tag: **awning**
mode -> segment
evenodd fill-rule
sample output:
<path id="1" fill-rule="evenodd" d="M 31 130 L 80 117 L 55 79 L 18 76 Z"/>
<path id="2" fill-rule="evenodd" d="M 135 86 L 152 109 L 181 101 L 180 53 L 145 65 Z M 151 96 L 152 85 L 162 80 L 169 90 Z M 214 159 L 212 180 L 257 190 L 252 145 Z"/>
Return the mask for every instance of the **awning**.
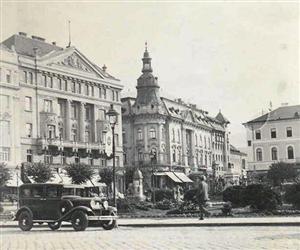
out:
<path id="1" fill-rule="evenodd" d="M 175 182 L 178 183 L 182 183 L 182 182 L 173 172 L 169 172 L 165 171 L 167 172 L 158 172 L 153 174 L 156 176 L 167 176 Z"/>
<path id="2" fill-rule="evenodd" d="M 19 174 L 18 176 L 16 172 L 13 172 L 11 175 L 11 179 L 7 181 L 5 186 L 10 187 L 17 187 L 23 184 L 22 180 L 21 179 Z"/>
<path id="3" fill-rule="evenodd" d="M 174 172 L 174 173 L 182 182 L 189 183 L 193 183 L 193 181 L 187 176 L 183 173 L 181 172 Z"/>

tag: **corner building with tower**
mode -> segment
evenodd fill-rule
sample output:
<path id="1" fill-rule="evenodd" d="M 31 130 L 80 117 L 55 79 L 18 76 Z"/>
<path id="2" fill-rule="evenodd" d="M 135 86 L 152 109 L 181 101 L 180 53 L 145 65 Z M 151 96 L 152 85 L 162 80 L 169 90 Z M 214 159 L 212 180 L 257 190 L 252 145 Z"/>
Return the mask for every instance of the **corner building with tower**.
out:
<path id="1" fill-rule="evenodd" d="M 142 60 L 143 64 L 142 69 L 142 74 L 137 81 L 137 94 L 135 98 L 129 97 L 122 98 L 122 102 L 123 136 L 124 166 L 136 168 L 142 170 L 143 174 L 150 178 L 144 176 L 144 180 L 146 187 L 151 185 L 151 176 L 155 175 L 155 187 L 162 188 L 168 186 L 168 182 L 188 182 L 187 175 L 196 174 L 205 174 L 210 176 L 221 177 L 228 180 L 233 179 L 233 174 L 229 170 L 230 166 L 230 147 L 228 126 L 229 122 L 220 111 L 215 117 L 210 116 L 207 111 L 202 110 L 193 104 L 187 104 L 180 98 L 173 100 L 166 98 L 160 96 L 160 87 L 158 82 L 158 78 L 154 76 L 151 63 L 151 58 L 146 47 Z"/>

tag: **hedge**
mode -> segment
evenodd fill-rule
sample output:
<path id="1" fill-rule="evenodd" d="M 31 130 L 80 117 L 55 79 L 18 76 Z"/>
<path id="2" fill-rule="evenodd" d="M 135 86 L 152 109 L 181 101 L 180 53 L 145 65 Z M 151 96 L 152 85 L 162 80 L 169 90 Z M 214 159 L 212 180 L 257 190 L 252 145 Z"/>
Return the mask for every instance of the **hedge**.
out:
<path id="1" fill-rule="evenodd" d="M 284 197 L 286 202 L 289 203 L 293 204 L 294 207 L 298 209 L 300 209 L 300 183 L 296 183 L 298 184 L 294 184 L 288 187 L 287 186 L 286 192 Z"/>

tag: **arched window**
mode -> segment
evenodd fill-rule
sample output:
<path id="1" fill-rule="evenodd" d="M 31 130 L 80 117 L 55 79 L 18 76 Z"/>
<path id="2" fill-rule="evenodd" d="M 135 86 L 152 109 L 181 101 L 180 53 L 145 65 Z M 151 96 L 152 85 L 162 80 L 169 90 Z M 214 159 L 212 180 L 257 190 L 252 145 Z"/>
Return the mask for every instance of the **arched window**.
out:
<path id="1" fill-rule="evenodd" d="M 208 147 L 207 146 L 206 141 L 206 137 L 204 135 L 204 148 Z"/>
<path id="2" fill-rule="evenodd" d="M 150 133 L 150 137 L 151 139 L 155 139 L 156 137 L 156 132 L 155 128 L 151 128 L 149 132 Z"/>
<path id="3" fill-rule="evenodd" d="M 179 138 L 181 138 L 180 134 L 180 130 L 178 129 L 177 133 L 178 131 L 178 143 L 182 142 L 181 141 L 181 139 Z"/>
<path id="4" fill-rule="evenodd" d="M 278 155 L 277 151 L 277 148 L 276 147 L 272 147 L 271 152 L 272 160 L 278 160 L 277 153 Z"/>
<path id="5" fill-rule="evenodd" d="M 198 146 L 198 138 L 196 133 L 195 136 L 195 145 Z"/>
<path id="6" fill-rule="evenodd" d="M 179 164 L 181 161 L 181 150 L 179 147 L 177 150 L 178 153 L 178 157 L 177 157 Z"/>
<path id="7" fill-rule="evenodd" d="M 143 161 L 143 152 L 140 148 L 138 151 L 138 159 L 139 161 Z"/>
<path id="8" fill-rule="evenodd" d="M 293 147 L 292 146 L 288 146 L 287 150 L 288 158 L 289 159 L 294 159 L 294 154 Z"/>
<path id="9" fill-rule="evenodd" d="M 165 130 L 166 129 L 162 128 L 162 140 L 165 140 Z"/>
<path id="10" fill-rule="evenodd" d="M 138 140 L 142 140 L 143 139 L 142 130 L 140 129 L 138 129 L 137 134 Z"/>
<path id="11" fill-rule="evenodd" d="M 173 127 L 172 132 L 172 141 L 175 142 L 175 131 Z"/>
<path id="12" fill-rule="evenodd" d="M 263 149 L 259 148 L 257 149 L 256 150 L 256 160 L 258 161 L 262 161 L 262 150 Z"/>
<path id="13" fill-rule="evenodd" d="M 176 162 L 176 151 L 177 150 L 173 149 L 172 154 L 172 158 L 173 162 Z"/>

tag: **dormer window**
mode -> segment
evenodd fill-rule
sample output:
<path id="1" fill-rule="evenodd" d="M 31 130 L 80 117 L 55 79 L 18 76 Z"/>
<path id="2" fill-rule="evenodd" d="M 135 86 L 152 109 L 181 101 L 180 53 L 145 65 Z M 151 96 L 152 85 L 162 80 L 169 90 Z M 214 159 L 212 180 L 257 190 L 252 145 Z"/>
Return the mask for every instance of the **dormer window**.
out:
<path id="1" fill-rule="evenodd" d="M 261 131 L 260 130 L 256 130 L 255 132 L 255 136 L 256 140 L 260 140 L 261 138 Z"/>

